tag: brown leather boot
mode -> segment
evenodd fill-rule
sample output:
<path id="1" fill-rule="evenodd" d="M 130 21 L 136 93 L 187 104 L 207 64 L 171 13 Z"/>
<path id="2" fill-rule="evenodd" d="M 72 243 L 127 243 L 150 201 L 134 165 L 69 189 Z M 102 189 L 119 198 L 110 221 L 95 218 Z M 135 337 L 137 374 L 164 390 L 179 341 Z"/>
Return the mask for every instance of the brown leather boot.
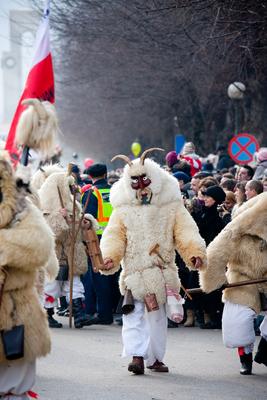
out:
<path id="1" fill-rule="evenodd" d="M 152 366 L 148 366 L 147 368 L 155 372 L 169 372 L 169 369 L 168 368 L 164 363 L 157 360 L 156 360 Z"/>
<path id="2" fill-rule="evenodd" d="M 144 361 L 143 357 L 133 356 L 132 362 L 128 364 L 128 371 L 132 372 L 137 375 L 145 374 L 144 373 Z"/>

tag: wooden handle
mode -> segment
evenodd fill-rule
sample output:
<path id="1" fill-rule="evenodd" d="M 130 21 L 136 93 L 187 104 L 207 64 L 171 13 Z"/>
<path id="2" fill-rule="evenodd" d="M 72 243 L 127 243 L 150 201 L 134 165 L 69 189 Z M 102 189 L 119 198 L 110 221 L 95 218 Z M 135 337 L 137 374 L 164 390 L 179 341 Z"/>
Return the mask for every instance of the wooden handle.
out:
<path id="1" fill-rule="evenodd" d="M 64 206 L 62 195 L 60 190 L 58 186 L 57 185 L 58 196 L 59 194 L 60 203 L 62 208 L 66 208 Z"/>
<path id="2" fill-rule="evenodd" d="M 29 154 L 29 150 L 30 150 L 28 146 L 25 145 L 23 149 L 23 150 L 20 162 L 23 166 L 27 166 L 28 164 Z"/>
<path id="3" fill-rule="evenodd" d="M 248 280 L 246 281 L 236 282 L 229 284 L 224 285 L 220 288 L 223 289 L 232 288 L 245 286 L 248 285 L 264 283 L 267 283 L 267 278 L 261 278 L 263 279 Z M 197 294 L 204 293 L 201 288 L 193 288 L 191 289 L 187 289 L 187 292 L 190 294 Z M 219 289 L 214 289 L 217 290 Z"/>

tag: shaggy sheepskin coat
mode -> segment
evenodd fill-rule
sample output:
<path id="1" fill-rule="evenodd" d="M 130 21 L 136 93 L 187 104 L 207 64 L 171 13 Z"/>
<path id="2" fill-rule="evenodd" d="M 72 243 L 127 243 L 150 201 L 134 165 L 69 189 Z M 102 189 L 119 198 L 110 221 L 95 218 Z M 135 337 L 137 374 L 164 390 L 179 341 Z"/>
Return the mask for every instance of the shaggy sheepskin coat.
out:
<path id="1" fill-rule="evenodd" d="M 31 179 L 31 189 L 34 188 L 37 192 L 41 187 L 45 181 L 51 174 L 60 172 L 64 172 L 64 170 L 60 165 L 56 164 L 52 164 L 50 165 L 46 165 L 38 169 L 33 175 Z"/>
<path id="2" fill-rule="evenodd" d="M 235 217 L 214 240 L 207 248 L 207 253 L 208 261 L 207 268 L 202 268 L 200 272 L 200 280 L 201 288 L 206 292 L 210 292 L 220 287 L 226 282 L 231 283 L 264 278 L 267 278 L 267 193 L 263 193 L 248 201 L 238 209 Z M 259 291 L 267 293 L 267 284 L 261 284 L 225 289 L 223 293 L 223 301 L 228 301 L 238 304 L 245 305 L 253 309 L 256 313 L 260 312 L 260 304 Z"/>
<path id="3" fill-rule="evenodd" d="M 118 271 L 122 261 L 122 271 L 120 277 L 120 290 L 123 295 L 126 287 L 131 290 L 134 298 L 143 302 L 146 293 L 155 293 L 159 304 L 166 303 L 165 283 L 178 290 L 180 286 L 177 267 L 175 263 L 175 248 L 187 264 L 193 268 L 191 257 L 201 257 L 205 264 L 206 253 L 205 242 L 199 235 L 198 228 L 183 204 L 177 180 L 150 159 L 145 160 L 144 166 L 140 165 L 139 159 L 134 161 L 132 166 L 126 165 L 122 178 L 111 187 L 110 200 L 114 210 L 101 239 L 101 247 L 103 258 L 111 258 L 114 263 L 114 269 L 107 271 L 103 270 L 102 273 L 106 275 L 112 274 Z M 136 191 L 131 188 L 131 176 L 136 176 L 146 174 L 151 181 L 150 187 L 153 194 L 151 203 L 146 205 L 140 205 L 136 197 Z M 164 263 L 154 254 L 150 255 L 150 251 L 155 245 L 159 246 L 159 251 Z M 163 265 L 163 271 L 158 267 L 159 263 Z"/>
<path id="4" fill-rule="evenodd" d="M 8 330 L 12 328 L 13 324 L 24 324 L 25 328 L 25 353 L 24 357 L 25 361 L 32 361 L 38 357 L 43 356 L 50 352 L 50 337 L 46 314 L 43 309 L 39 301 L 35 283 L 36 275 L 38 271 L 43 265 L 47 264 L 52 254 L 54 254 L 54 236 L 51 230 L 45 221 L 42 214 L 30 201 L 26 201 L 24 209 L 17 214 L 15 220 L 5 227 L 0 229 L 0 284 L 4 281 L 4 270 L 7 276 L 4 288 L 0 314 L 0 330 Z M 4 354 L 2 340 L 0 340 L 0 363 L 7 363 Z M 14 317 L 10 316 L 15 311 Z"/>
<path id="5" fill-rule="evenodd" d="M 70 191 L 70 187 L 74 182 L 73 176 L 67 176 L 65 172 L 56 172 L 49 175 L 42 185 L 38 192 L 42 211 L 49 225 L 55 234 L 56 242 L 56 251 L 59 262 L 62 256 L 67 257 L 69 266 L 71 263 L 71 224 L 69 225 L 63 216 L 60 211 L 62 208 L 60 201 L 57 187 L 59 188 L 63 199 L 64 207 L 67 211 L 68 217 L 72 216 L 73 208 L 73 197 Z M 85 274 L 87 270 L 87 257 L 84 245 L 82 241 L 82 234 L 80 230 L 79 232 L 75 246 L 74 265 L 74 274 L 79 276 Z M 77 223 L 76 228 L 77 229 L 80 216 L 81 216 L 81 205 L 76 201 L 76 219 Z"/>

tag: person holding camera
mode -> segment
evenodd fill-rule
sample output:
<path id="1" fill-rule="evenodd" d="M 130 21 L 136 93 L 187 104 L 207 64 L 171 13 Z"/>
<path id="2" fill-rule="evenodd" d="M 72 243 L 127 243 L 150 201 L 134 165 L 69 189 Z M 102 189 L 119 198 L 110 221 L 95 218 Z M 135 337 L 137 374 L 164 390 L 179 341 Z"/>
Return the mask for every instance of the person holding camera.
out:
<path id="1" fill-rule="evenodd" d="M 219 214 L 223 221 L 225 227 L 231 220 L 232 218 L 232 211 L 236 203 L 235 194 L 231 191 L 225 191 L 226 197 L 224 202 L 220 205 L 218 207 Z"/>

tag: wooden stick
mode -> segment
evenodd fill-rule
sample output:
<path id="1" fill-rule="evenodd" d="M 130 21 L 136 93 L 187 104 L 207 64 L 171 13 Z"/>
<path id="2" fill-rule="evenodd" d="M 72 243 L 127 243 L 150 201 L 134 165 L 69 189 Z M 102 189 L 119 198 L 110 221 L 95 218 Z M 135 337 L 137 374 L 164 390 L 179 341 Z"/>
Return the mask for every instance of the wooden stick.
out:
<path id="1" fill-rule="evenodd" d="M 75 222 L 76 216 L 76 193 L 74 190 L 73 197 L 73 207 L 72 224 L 71 245 L 71 258 L 69 275 L 70 287 L 70 293 L 69 314 L 69 327 L 72 328 L 72 319 L 73 309 L 72 305 L 73 295 L 73 278 L 74 264 L 75 244 L 75 226 L 76 220 Z"/>
<path id="2" fill-rule="evenodd" d="M 186 296 L 191 300 L 193 300 L 193 299 L 189 292 L 187 291 L 190 289 L 187 289 L 183 286 L 181 282 L 180 281 L 180 285 Z"/>
<path id="3" fill-rule="evenodd" d="M 57 189 L 58 193 L 61 206 L 64 210 L 64 207 L 65 209 L 62 196 L 59 186 L 57 186 Z"/>
<path id="4" fill-rule="evenodd" d="M 237 287 L 249 285 L 254 284 L 265 283 L 267 282 L 267 278 L 263 278 L 263 279 L 250 280 L 238 282 L 233 283 L 224 285 L 223 284 L 222 289 L 232 288 Z M 201 288 L 193 288 L 191 289 L 187 289 L 187 292 L 194 295 L 195 294 L 206 293 L 204 292 L 203 292 Z"/>
<path id="5" fill-rule="evenodd" d="M 90 197 L 91 197 L 92 192 L 91 190 L 87 197 L 86 202 L 83 209 L 82 214 L 80 218 L 77 230 L 75 236 L 75 241 L 77 240 L 78 234 L 81 227 L 82 222 L 86 211 L 86 209 L 88 205 Z"/>
<path id="6" fill-rule="evenodd" d="M 66 209 L 65 208 L 61 192 L 59 187 L 57 186 L 58 195 L 59 195 L 60 202 L 62 209 Z M 63 217 L 68 225 L 70 224 L 70 223 L 69 219 L 67 215 L 63 216 Z"/>

